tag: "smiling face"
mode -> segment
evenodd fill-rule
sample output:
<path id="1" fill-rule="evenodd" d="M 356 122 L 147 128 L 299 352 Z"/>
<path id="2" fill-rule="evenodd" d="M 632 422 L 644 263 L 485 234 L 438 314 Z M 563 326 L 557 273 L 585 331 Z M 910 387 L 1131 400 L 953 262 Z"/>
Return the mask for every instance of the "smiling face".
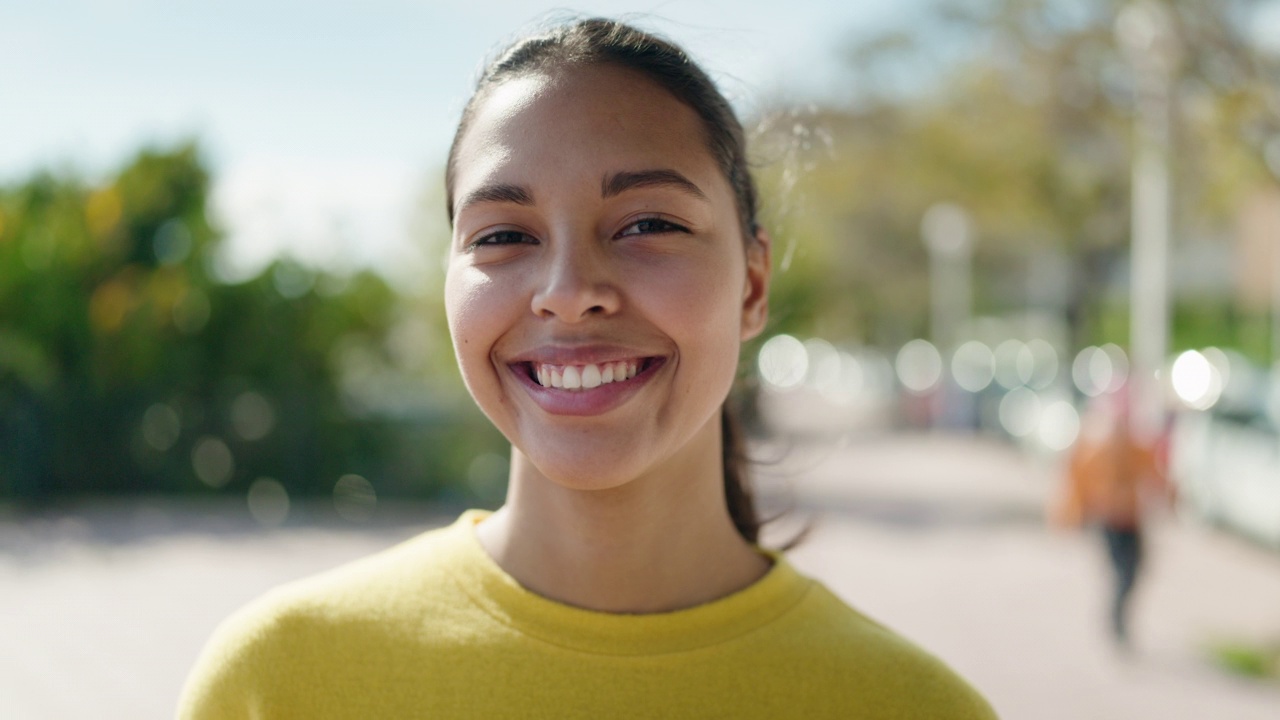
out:
<path id="1" fill-rule="evenodd" d="M 719 453 L 719 410 L 734 378 L 741 341 L 759 332 L 765 320 L 769 249 L 764 238 L 745 243 L 731 186 L 707 149 L 699 115 L 656 84 L 634 71 L 598 65 L 516 77 L 491 88 L 476 109 L 456 151 L 452 202 L 456 210 L 446 289 L 446 310 L 457 357 L 466 385 L 482 410 L 539 474 L 563 486 L 588 490 L 614 487 L 653 472 L 677 473 L 690 458 Z"/>

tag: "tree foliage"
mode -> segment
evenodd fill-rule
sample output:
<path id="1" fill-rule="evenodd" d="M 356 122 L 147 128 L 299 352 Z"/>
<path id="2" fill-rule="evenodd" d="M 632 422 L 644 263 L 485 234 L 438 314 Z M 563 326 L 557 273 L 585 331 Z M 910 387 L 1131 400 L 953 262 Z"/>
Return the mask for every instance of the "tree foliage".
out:
<path id="1" fill-rule="evenodd" d="M 1076 346 L 1097 342 L 1113 330 L 1111 315 L 1124 312 L 1130 217 L 1130 183 L 1135 91 L 1131 66 L 1116 37 L 1116 19 L 1125 4 L 1112 0 L 1066 3 L 1043 0 L 935 1 L 907 26 L 852 42 L 845 50 L 848 84 L 844 96 L 811 108 L 802 118 L 785 105 L 765 114 L 763 167 L 772 193 L 790 193 L 790 203 L 774 222 L 780 245 L 794 244 L 794 262 L 778 275 L 779 295 L 801 303 L 783 318 L 795 330 L 891 346 L 926 330 L 928 305 L 928 258 L 920 237 L 920 218 L 934 202 L 956 202 L 967 210 L 973 221 L 975 310 L 999 316 L 1031 308 L 1064 318 Z M 1277 60 L 1250 49 L 1246 2 L 1166 3 L 1178 47 L 1171 87 L 1174 249 L 1204 243 L 1229 253 L 1238 210 L 1251 193 L 1275 183 L 1264 162 L 1267 143 L 1280 136 L 1280 86 Z M 1175 344 L 1194 341 L 1192 326 L 1175 313 Z M 1229 336 L 1238 345 L 1251 325 L 1244 316 Z M 1205 302 L 1174 289 L 1178 307 Z"/>
<path id="2" fill-rule="evenodd" d="M 451 394 L 405 368 L 413 349 L 396 346 L 407 319 L 401 301 L 380 277 L 367 271 L 345 278 L 320 276 L 284 258 L 247 283 L 224 284 L 215 277 L 220 237 L 205 208 L 210 180 L 194 143 L 170 149 L 146 149 L 108 180 L 94 184 L 73 176 L 44 173 L 0 192 L 0 495 L 34 500 L 70 493 L 213 491 L 241 492 L 258 477 L 274 478 L 295 494 L 329 493 L 342 474 L 361 474 L 380 492 L 431 494 L 462 475 L 471 456 L 492 444 L 492 436 L 471 431 L 476 423 L 450 416 Z"/>

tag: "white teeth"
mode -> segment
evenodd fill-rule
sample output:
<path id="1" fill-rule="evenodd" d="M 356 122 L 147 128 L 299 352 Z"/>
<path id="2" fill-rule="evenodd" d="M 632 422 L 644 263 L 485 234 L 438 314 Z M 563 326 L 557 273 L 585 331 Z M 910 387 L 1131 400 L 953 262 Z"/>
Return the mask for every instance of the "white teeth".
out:
<path id="1" fill-rule="evenodd" d="M 579 389 L 582 385 L 582 381 L 580 372 L 576 366 L 565 366 L 563 373 L 563 384 L 565 389 Z"/>
<path id="2" fill-rule="evenodd" d="M 544 387 L 559 388 L 568 390 L 591 389 L 614 382 L 621 382 L 635 377 L 638 372 L 639 360 L 608 362 L 610 363 L 558 366 L 542 365 L 534 363 L 534 374 L 538 383 Z"/>

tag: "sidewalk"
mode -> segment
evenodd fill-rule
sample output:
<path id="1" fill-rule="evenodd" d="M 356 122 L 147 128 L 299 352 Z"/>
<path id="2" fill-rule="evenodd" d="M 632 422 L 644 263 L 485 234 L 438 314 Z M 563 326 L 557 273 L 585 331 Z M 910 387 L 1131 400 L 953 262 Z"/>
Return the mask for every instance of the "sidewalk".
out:
<path id="1" fill-rule="evenodd" d="M 1100 540 L 1085 533 L 1049 533 L 1042 522 L 1044 500 L 1057 478 L 1051 463 L 1029 459 L 1001 444 L 963 438 L 920 435 L 877 438 L 830 451 L 811 449 L 793 453 L 798 458 L 827 457 L 793 480 L 799 516 L 815 512 L 819 523 L 811 541 L 792 552 L 793 560 L 852 604 L 935 652 L 983 690 L 1004 718 L 1119 720 L 1123 718 L 1270 720 L 1280 716 L 1280 685 L 1237 679 L 1209 665 L 1203 647 L 1214 640 L 1280 638 L 1280 556 L 1219 533 L 1166 518 L 1151 528 L 1147 565 L 1134 602 L 1137 654 L 1127 659 L 1113 652 L 1102 629 L 1109 581 Z"/>

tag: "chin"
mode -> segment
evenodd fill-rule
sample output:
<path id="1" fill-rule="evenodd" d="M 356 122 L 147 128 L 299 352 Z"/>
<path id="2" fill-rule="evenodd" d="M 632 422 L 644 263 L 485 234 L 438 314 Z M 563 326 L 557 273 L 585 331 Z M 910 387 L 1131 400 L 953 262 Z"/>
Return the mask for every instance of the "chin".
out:
<path id="1" fill-rule="evenodd" d="M 617 453 L 585 453 L 578 449 L 570 453 L 538 452 L 524 455 L 539 474 L 547 480 L 562 488 L 583 491 L 599 491 L 613 489 L 625 485 L 643 474 L 644 466 L 637 458 L 620 458 Z"/>

